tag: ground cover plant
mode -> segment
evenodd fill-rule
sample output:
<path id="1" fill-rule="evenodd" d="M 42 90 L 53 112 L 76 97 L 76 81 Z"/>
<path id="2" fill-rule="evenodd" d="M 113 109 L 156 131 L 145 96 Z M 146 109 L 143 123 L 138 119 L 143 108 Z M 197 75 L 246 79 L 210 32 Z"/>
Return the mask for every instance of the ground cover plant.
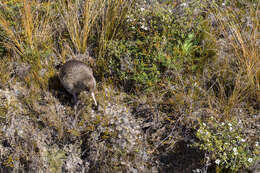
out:
<path id="1" fill-rule="evenodd" d="M 112 0 L 68 0 L 64 1 L 18 0 L 2 0 L 0 4 L 0 139 L 0 172 L 177 172 L 259 172 L 260 166 L 259 144 L 260 140 L 260 48 L 259 1 L 245 0 L 238 1 L 232 0 L 223 1 L 193 0 L 166 1 Z M 57 76 L 60 66 L 70 58 L 81 60 L 92 67 L 97 83 L 96 99 L 100 105 L 96 111 L 92 106 L 93 102 L 87 93 L 80 94 L 79 112 L 73 110 L 72 98 L 61 85 Z M 73 125 L 75 116 L 78 116 L 78 121 Z"/>

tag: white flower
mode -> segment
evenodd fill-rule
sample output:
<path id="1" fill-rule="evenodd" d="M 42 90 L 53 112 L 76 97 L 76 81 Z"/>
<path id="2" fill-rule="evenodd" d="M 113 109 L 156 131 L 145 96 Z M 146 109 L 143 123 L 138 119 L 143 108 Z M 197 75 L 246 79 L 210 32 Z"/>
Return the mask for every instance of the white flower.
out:
<path id="1" fill-rule="evenodd" d="M 227 125 L 231 127 L 233 125 L 231 123 L 227 123 L 229 124 Z"/>
<path id="2" fill-rule="evenodd" d="M 204 124 L 203 122 L 203 126 L 206 126 L 205 122 Z"/>
<path id="3" fill-rule="evenodd" d="M 238 148 L 233 148 L 234 155 L 237 155 L 238 154 L 237 149 Z"/>
<path id="4" fill-rule="evenodd" d="M 231 127 L 229 127 L 229 129 L 231 132 L 233 128 Z"/>
<path id="5" fill-rule="evenodd" d="M 182 3 L 181 6 L 185 6 L 183 7 L 187 6 L 187 3 Z"/>
<path id="6" fill-rule="evenodd" d="M 252 163 L 253 159 L 252 158 L 248 158 L 248 162 Z"/>
<path id="7" fill-rule="evenodd" d="M 149 30 L 148 29 L 146 26 L 142 25 L 141 28 L 145 30 Z"/>
<path id="8" fill-rule="evenodd" d="M 133 22 L 135 20 L 131 19 L 133 18 L 127 17 L 127 21 L 129 22 Z"/>
<path id="9" fill-rule="evenodd" d="M 241 141 L 241 142 L 245 142 L 246 140 L 242 138 Z"/>
<path id="10" fill-rule="evenodd" d="M 216 162 L 215 163 L 218 165 L 220 164 L 220 160 L 218 159 L 214 161 Z"/>
<path id="11" fill-rule="evenodd" d="M 193 172 L 198 173 L 200 173 L 200 169 L 195 169 L 197 170 L 193 170 Z"/>
<path id="12" fill-rule="evenodd" d="M 144 11 L 146 9 L 142 7 L 142 8 L 139 9 L 142 11 Z"/>
<path id="13" fill-rule="evenodd" d="M 259 142 L 256 142 L 255 145 L 257 148 L 259 146 Z"/>
<path id="14" fill-rule="evenodd" d="M 223 126 L 226 124 L 223 122 L 220 124 Z"/>
<path id="15" fill-rule="evenodd" d="M 23 136 L 24 132 L 23 130 L 18 130 L 18 134 L 21 138 Z"/>

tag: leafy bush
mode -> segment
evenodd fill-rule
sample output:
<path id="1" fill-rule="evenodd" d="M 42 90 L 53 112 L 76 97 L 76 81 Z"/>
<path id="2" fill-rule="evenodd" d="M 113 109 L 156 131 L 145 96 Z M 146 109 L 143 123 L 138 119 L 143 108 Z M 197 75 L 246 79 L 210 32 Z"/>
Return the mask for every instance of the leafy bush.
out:
<path id="1" fill-rule="evenodd" d="M 243 133 L 243 125 L 241 121 L 225 122 L 221 122 L 215 118 L 212 117 L 208 123 L 201 123 L 196 135 L 201 141 L 195 145 L 198 146 L 202 149 L 210 153 L 212 158 L 215 162 L 219 170 L 224 170 L 222 169 L 227 168 L 235 172 L 242 168 L 246 168 L 252 165 L 257 160 L 258 150 L 258 143 L 253 144 L 247 141 L 247 134 Z"/>
<path id="2" fill-rule="evenodd" d="M 195 22 L 188 18 L 190 12 L 188 9 L 184 14 L 184 20 L 174 13 L 171 6 L 165 6 L 165 8 L 160 8 L 146 9 L 141 7 L 139 10 L 135 10 L 130 13 L 127 21 L 128 31 L 123 39 L 119 40 L 114 40 L 109 43 L 108 54 L 110 71 L 113 76 L 118 78 L 125 83 L 128 81 L 134 81 L 135 85 L 132 87 L 144 90 L 149 90 L 155 88 L 157 83 L 163 80 L 162 75 L 169 70 L 176 70 L 186 74 L 194 72 L 201 72 L 205 63 L 215 55 L 215 53 L 212 48 L 214 45 L 214 41 L 209 39 L 205 39 L 208 24 L 201 18 Z"/>

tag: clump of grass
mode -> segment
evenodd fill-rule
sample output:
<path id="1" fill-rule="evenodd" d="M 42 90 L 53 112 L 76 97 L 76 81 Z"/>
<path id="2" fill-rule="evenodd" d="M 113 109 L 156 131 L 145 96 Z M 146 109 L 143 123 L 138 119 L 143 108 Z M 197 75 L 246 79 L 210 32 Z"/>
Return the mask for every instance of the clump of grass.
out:
<path id="1" fill-rule="evenodd" d="M 32 66 L 31 71 L 30 81 L 24 80 L 29 84 L 33 81 L 43 86 L 47 86 L 39 74 L 39 71 L 46 67 L 49 70 L 48 66 L 51 66 L 51 63 L 43 65 L 42 61 L 48 54 L 52 46 L 52 23 L 51 2 L 48 2 L 43 9 L 37 1 L 30 1 L 24 0 L 21 2 L 9 2 L 8 6 L 4 6 L 0 13 L 0 26 L 3 32 L 0 33 L 3 38 L 3 45 L 9 52 L 9 56 L 13 51 L 14 55 L 13 60 L 20 63 L 23 62 L 28 63 Z"/>
<path id="2" fill-rule="evenodd" d="M 3 46 L 10 50 L 12 50 L 21 55 L 24 49 L 23 48 L 22 44 L 20 43 L 20 39 L 18 35 L 16 35 L 14 31 L 12 29 L 12 25 L 6 17 L 8 14 L 5 13 L 5 10 L 2 10 L 0 14 L 0 22 L 1 30 L 3 30 L 3 32 L 1 32 L 1 36 L 7 40 L 9 40 L 9 42 L 2 42 Z M 14 18 L 12 15 L 12 19 Z M 7 8 L 6 12 L 8 10 Z"/>
<path id="3" fill-rule="evenodd" d="M 51 3 L 50 2 L 46 8 L 46 12 L 42 17 L 39 11 L 41 7 L 37 6 L 37 2 L 24 0 L 22 3 L 13 2 L 15 3 L 8 4 L 9 6 L 4 7 L 0 14 L 0 23 L 1 29 L 5 32 L 1 33 L 4 39 L 3 43 L 5 47 L 14 51 L 19 55 L 23 57 L 27 49 L 31 49 L 35 51 L 39 48 L 42 48 L 42 45 L 49 43 L 52 35 L 51 21 L 51 17 L 49 12 Z M 14 21 L 10 22 L 10 17 Z M 13 10 L 18 10 L 18 12 Z M 14 5 L 16 8 L 14 9 Z"/>
<path id="4" fill-rule="evenodd" d="M 100 23 L 97 24 L 96 29 L 97 27 L 98 41 L 98 52 L 99 57 L 101 57 L 105 59 L 104 54 L 106 52 L 107 46 L 110 40 L 114 40 L 113 39 L 122 37 L 124 34 L 124 24 L 126 24 L 127 17 L 126 19 L 126 17 L 129 11 L 135 4 L 135 0 L 131 1 L 127 1 L 121 0 L 117 1 L 110 0 L 106 1 L 106 7 L 103 9 L 99 19 Z"/>
<path id="5" fill-rule="evenodd" d="M 260 53 L 258 40 L 259 38 L 259 19 L 258 21 L 259 16 L 258 12 L 260 3 L 258 2 L 254 8 L 251 4 L 250 8 L 247 7 L 249 16 L 248 21 L 243 21 L 246 19 L 238 17 L 243 13 L 242 9 L 241 11 L 234 10 L 234 8 L 230 7 L 222 9 L 216 7 L 218 12 L 215 16 L 221 27 L 223 31 L 224 36 L 227 40 L 228 44 L 232 50 L 232 54 L 233 53 L 240 71 L 241 75 L 245 74 L 246 75 L 248 87 L 257 88 L 259 89 L 259 85 L 260 83 L 258 74 L 260 69 Z"/>
<path id="6" fill-rule="evenodd" d="M 257 11 L 259 10 L 259 3 L 255 4 L 256 6 L 251 5 L 248 3 L 246 7 L 247 11 L 248 18 L 246 20 L 242 13 L 244 12 L 242 9 L 238 10 L 234 6 L 230 6 L 223 8 L 214 4 L 210 11 L 215 15 L 215 17 L 219 25 L 220 30 L 219 33 L 223 35 L 224 39 L 227 44 L 225 47 L 228 49 L 230 56 L 226 58 L 224 66 L 218 73 L 223 76 L 222 82 L 220 83 L 219 76 L 216 82 L 220 84 L 217 91 L 221 97 L 223 102 L 227 107 L 226 112 L 233 109 L 230 107 L 235 107 L 243 102 L 256 100 L 252 98 L 259 98 L 259 87 L 260 82 L 259 78 L 260 64 L 260 54 L 259 46 L 257 40 L 259 37 L 259 24 Z M 258 108 L 257 103 L 253 103 L 255 108 Z M 231 76 L 232 80 L 229 80 Z"/>
<path id="7" fill-rule="evenodd" d="M 105 1 L 103 0 L 94 1 L 96 0 L 84 1 L 77 0 L 75 1 L 70 0 L 66 1 L 59 0 L 58 3 L 59 1 L 58 7 L 57 5 L 58 10 L 62 17 L 62 21 L 64 21 L 67 30 L 69 34 L 69 37 L 74 47 L 78 53 L 82 53 L 82 54 L 86 53 L 87 50 L 89 34 L 95 22 L 100 13 L 105 6 Z"/>

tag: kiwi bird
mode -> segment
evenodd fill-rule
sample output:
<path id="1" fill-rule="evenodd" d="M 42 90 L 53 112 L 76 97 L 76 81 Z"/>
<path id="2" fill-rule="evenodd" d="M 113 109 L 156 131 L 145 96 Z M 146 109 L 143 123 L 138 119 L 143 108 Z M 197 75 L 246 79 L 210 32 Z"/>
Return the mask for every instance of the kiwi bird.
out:
<path id="1" fill-rule="evenodd" d="M 59 77 L 60 81 L 63 86 L 69 93 L 73 95 L 74 103 L 77 107 L 78 100 L 77 97 L 80 92 L 86 90 L 90 92 L 96 106 L 97 106 L 97 103 L 95 97 L 94 92 L 96 88 L 96 81 L 93 75 L 93 72 L 91 68 L 86 64 L 80 61 L 76 60 L 69 60 L 63 65 L 62 66 L 59 73 Z"/>

